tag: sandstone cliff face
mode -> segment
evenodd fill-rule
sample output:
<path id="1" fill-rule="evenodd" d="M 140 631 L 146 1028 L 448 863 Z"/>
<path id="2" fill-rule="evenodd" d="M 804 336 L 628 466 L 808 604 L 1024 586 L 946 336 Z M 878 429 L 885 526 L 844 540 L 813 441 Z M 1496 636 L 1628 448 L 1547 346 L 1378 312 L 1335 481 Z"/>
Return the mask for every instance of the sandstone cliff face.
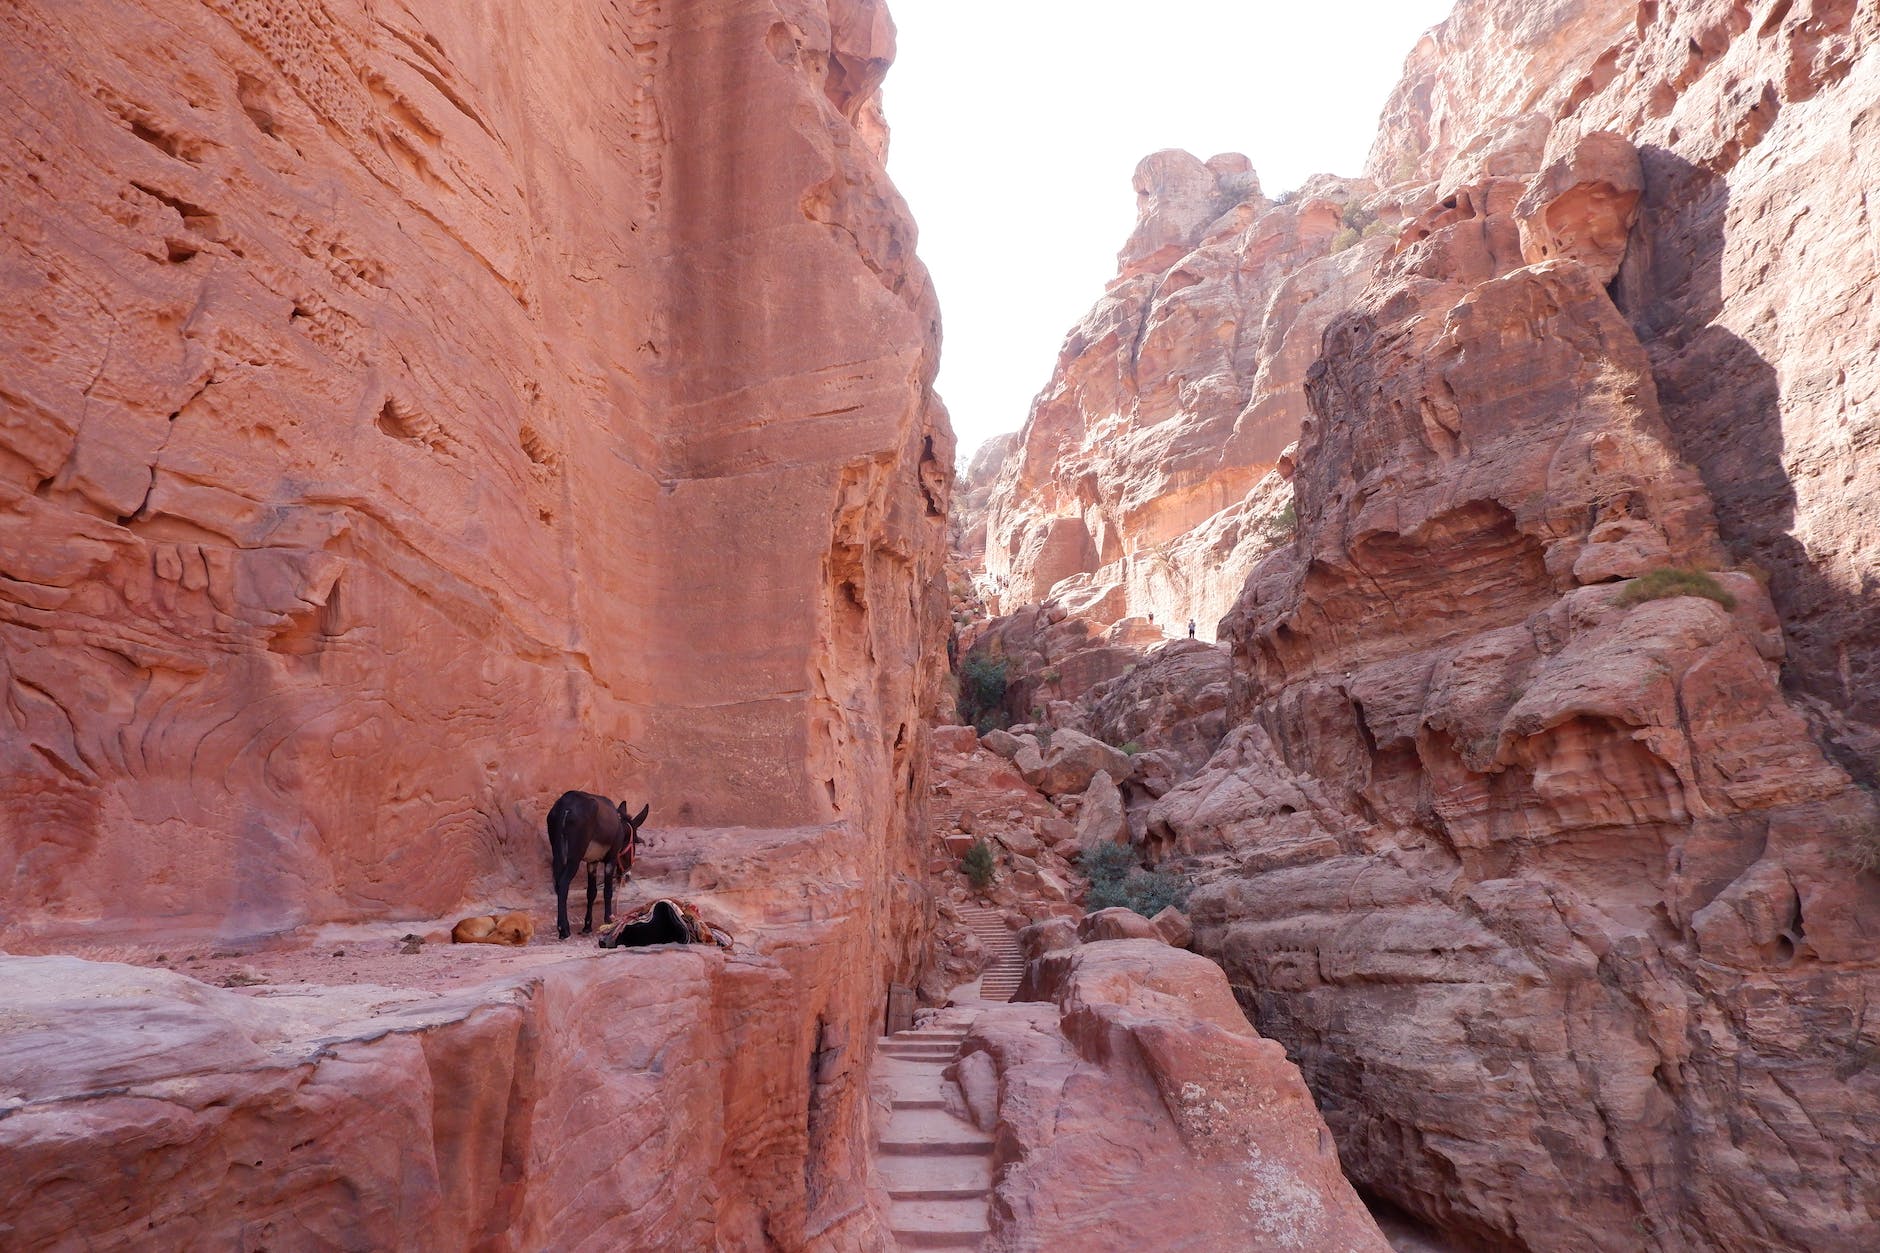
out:
<path id="1" fill-rule="evenodd" d="M 1005 459 L 987 509 L 986 577 L 1006 608 L 1044 600 L 1067 578 L 1058 595 L 1085 601 L 1081 612 L 1097 626 L 1152 615 L 1171 632 L 1194 617 L 1209 638 L 1252 566 L 1284 530 L 1272 521 L 1285 507 L 1283 484 L 1270 474 L 1297 433 L 1305 409 L 1298 385 L 1327 322 L 1348 303 L 1388 241 L 1341 234 L 1376 188 L 1360 180 L 1315 179 L 1283 203 L 1267 199 L 1245 158 L 1229 155 L 1203 161 L 1172 150 L 1146 158 L 1136 172 L 1140 225 L 1119 256 L 1119 276 L 1064 344 L 1056 370 Z"/>
<path id="2" fill-rule="evenodd" d="M 930 394 L 935 311 L 868 124 L 891 45 L 878 5 L 650 4 L 575 9 L 513 28 L 444 4 L 419 17 L 338 5 L 14 6 L 5 18 L 9 111 L 4 427 L 5 831 L 8 921 L 149 920 L 251 933 L 309 920 L 439 911 L 485 880 L 538 869 L 546 802 L 575 783 L 654 800 L 655 822 L 797 824 L 839 816 L 904 827 L 886 773 L 913 771 L 915 695 L 934 628 L 925 601 L 947 491 L 948 433 Z M 844 687 L 872 653 L 885 686 Z"/>
<path id="3" fill-rule="evenodd" d="M 1467 0 L 1413 54 L 1371 158 L 1372 205 L 1402 205 L 1397 241 L 1373 246 L 1302 375 L 1309 407 L 1290 466 L 1298 529 L 1253 571 L 1222 626 L 1234 673 L 1224 715 L 1213 670 L 1167 655 L 1115 671 L 1060 722 L 1139 737 L 1162 777 L 1136 780 L 1130 800 L 1146 851 L 1194 873 L 1195 947 L 1221 961 L 1261 1033 L 1285 1043 L 1313 1086 L 1348 1168 L 1364 1188 L 1469 1244 L 1519 1249 L 1868 1249 L 1880 1242 L 1879 1036 L 1866 1007 L 1880 991 L 1880 893 L 1873 777 L 1875 499 L 1876 241 L 1865 189 L 1880 184 L 1866 130 L 1880 100 L 1880 12 L 1858 3 L 1579 3 Z M 1073 440 L 1060 437 L 1062 475 L 1042 451 L 1034 481 L 1093 482 Z M 1201 371 L 1218 358 L 1208 322 L 1185 349 Z"/>
<path id="4" fill-rule="evenodd" d="M 769 999 L 807 1143 L 731 1126 L 771 1158 L 754 1223 L 791 1248 L 863 1209 L 848 1166 L 863 1124 L 855 1070 L 889 979 L 911 980 L 917 963 L 924 710 L 934 697 L 945 609 L 938 573 L 953 448 L 931 391 L 938 322 L 905 209 L 884 176 L 877 89 L 892 54 L 892 27 L 875 1 L 577 4 L 515 14 L 472 5 L 226 0 L 190 6 L 100 2 L 12 5 L 0 16 L 0 91 L 6 94 L 0 233 L 0 931 L 11 948 L 57 948 L 75 936 L 247 938 L 312 923 L 435 917 L 467 900 L 547 894 L 543 813 L 571 785 L 647 800 L 677 859 L 728 841 L 761 862 L 781 831 L 823 851 L 783 857 L 739 892 L 760 920 L 766 894 L 817 902 L 763 944 L 789 991 Z M 713 1176 L 712 1149 L 680 1143 L 662 1168 Z M 523 1084 L 581 1083 L 536 1054 Z M 190 1195 L 210 1208 L 233 1204 L 231 1174 Z M 707 894 L 730 880 L 701 870 L 673 890 Z M 625 1188 L 593 1194 L 610 1214 L 634 1207 Z"/>
<path id="5" fill-rule="evenodd" d="M 1076 1247 L 1108 1252 L 1147 1248 L 1184 1251 L 1308 1249 L 1382 1253 L 1390 1247 L 1339 1170 L 1337 1150 L 1284 1051 L 1249 1030 L 1215 964 L 1154 939 L 1107 940 L 1079 946 L 1072 937 L 1030 963 L 1026 998 L 1040 1003 L 1002 1007 L 975 1019 L 956 1069 L 970 1109 L 996 1141 L 997 1176 L 988 1249 L 1032 1253 Z"/>
<path id="6" fill-rule="evenodd" d="M 1880 990 L 1880 884 L 1857 864 L 1876 822 L 1874 800 L 1823 754 L 1863 747 L 1860 634 L 1870 628 L 1867 465 L 1821 473 L 1871 436 L 1862 406 L 1870 343 L 1873 254 L 1864 249 L 1855 151 L 1822 161 L 1880 94 L 1872 20 L 1847 6 L 1646 6 L 1615 27 L 1584 6 L 1465 4 L 1435 47 L 1485 30 L 1526 41 L 1455 69 L 1421 51 L 1388 119 L 1379 158 L 1412 151 L 1429 181 L 1393 253 L 1324 340 L 1297 459 L 1298 539 L 1258 567 L 1224 628 L 1239 676 L 1227 735 L 1208 765 L 1150 809 L 1149 844 L 1197 869 L 1196 947 L 1221 959 L 1258 1026 L 1299 1059 L 1361 1184 L 1450 1232 L 1494 1245 L 1538 1249 L 1867 1249 L 1880 1235 L 1877 1038 L 1864 1008 Z M 1816 337 L 1804 345 L 1770 318 L 1739 334 L 1734 311 L 1783 300 L 1735 265 L 1752 258 L 1825 301 L 1794 312 Z M 1525 116 L 1500 119 L 1494 65 L 1571 67 Z M 1709 594 L 1647 598 L 1652 572 L 1671 566 L 1713 571 Z M 1680 74 L 1656 78 L 1663 49 L 1676 45 Z M 1789 212 L 1733 217 L 1737 200 Z M 1791 227 L 1843 245 L 1816 253 Z"/>
<path id="7" fill-rule="evenodd" d="M 1872 106 L 1880 87 L 1880 13 L 1857 0 L 1745 3 L 1717 0 L 1585 4 L 1500 1 L 1464 4 L 1412 57 L 1372 154 L 1372 175 L 1434 170 L 1499 117 L 1528 111 L 1626 135 L 1640 150 L 1644 179 L 1641 227 L 1613 296 L 1644 344 L 1676 448 L 1704 476 L 1729 552 L 1766 570 L 1788 644 L 1784 681 L 1832 726 L 1836 759 L 1871 782 L 1880 753 L 1880 638 L 1872 574 L 1880 548 L 1880 507 L 1875 500 L 1880 331 L 1873 278 L 1880 261 L 1880 234 L 1869 201 L 1880 176 Z"/>

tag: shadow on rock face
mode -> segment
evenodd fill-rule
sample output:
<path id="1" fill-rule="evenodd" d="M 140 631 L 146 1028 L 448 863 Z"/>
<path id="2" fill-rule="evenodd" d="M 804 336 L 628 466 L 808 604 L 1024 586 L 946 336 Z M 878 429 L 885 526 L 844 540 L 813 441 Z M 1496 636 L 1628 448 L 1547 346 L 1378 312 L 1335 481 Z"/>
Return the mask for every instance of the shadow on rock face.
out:
<path id="1" fill-rule="evenodd" d="M 1684 458 L 1698 469 L 1713 497 L 1720 536 L 1736 558 L 1766 570 L 1788 647 L 1783 679 L 1788 691 L 1825 702 L 1865 723 L 1880 722 L 1880 588 L 1870 576 L 1856 592 L 1837 586 L 1794 536 L 1798 495 L 1786 464 L 1781 385 L 1775 369 L 1753 345 L 1716 321 L 1724 306 L 1725 231 L 1731 192 L 1722 176 L 1662 148 L 1641 148 L 1645 184 L 1640 221 L 1611 293 L 1647 349 L 1665 418 Z M 1870 731 L 1856 737 L 1838 736 L 1823 745 L 1831 757 L 1865 783 L 1876 782 Z"/>

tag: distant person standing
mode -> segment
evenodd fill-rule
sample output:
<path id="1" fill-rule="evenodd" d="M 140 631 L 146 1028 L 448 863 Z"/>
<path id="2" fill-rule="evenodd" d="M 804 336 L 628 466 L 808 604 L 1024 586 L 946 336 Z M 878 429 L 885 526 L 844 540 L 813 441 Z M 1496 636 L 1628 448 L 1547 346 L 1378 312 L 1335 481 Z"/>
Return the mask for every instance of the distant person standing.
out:
<path id="1" fill-rule="evenodd" d="M 1195 620 L 1191 618 L 1188 622 L 1187 627 L 1187 633 L 1189 638 L 1194 638 L 1196 633 L 1196 624 Z"/>

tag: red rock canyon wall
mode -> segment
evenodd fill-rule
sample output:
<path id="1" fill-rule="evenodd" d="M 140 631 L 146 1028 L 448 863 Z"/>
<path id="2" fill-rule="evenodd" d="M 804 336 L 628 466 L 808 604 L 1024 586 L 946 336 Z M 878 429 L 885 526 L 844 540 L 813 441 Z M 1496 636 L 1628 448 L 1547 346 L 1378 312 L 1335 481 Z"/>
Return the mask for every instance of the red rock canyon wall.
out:
<path id="1" fill-rule="evenodd" d="M 338 1083 L 350 1096 L 417 1083 L 515 1094 L 458 1125 L 452 1101 L 410 1110 L 385 1143 L 434 1146 L 441 1185 L 335 1139 L 306 1158 L 402 1210 L 361 1220 L 365 1243 L 404 1244 L 432 1211 L 500 1177 L 529 1193 L 463 1219 L 520 1244 L 688 1247 L 713 1223 L 729 1247 L 866 1247 L 876 1238 L 860 1178 L 866 1057 L 889 980 L 916 975 L 926 734 L 946 616 L 940 566 L 952 439 L 931 388 L 939 327 L 905 207 L 885 178 L 877 89 L 893 53 L 893 27 L 874 0 L 581 3 L 523 9 L 470 1 L 211 0 L 189 5 L 89 1 L 8 5 L 0 15 L 0 676 L 0 939 L 16 950 L 78 941 L 251 937 L 308 924 L 436 917 L 466 901 L 547 894 L 544 811 L 570 785 L 652 802 L 650 885 L 705 898 L 741 939 L 741 969 L 706 962 L 646 1016 L 621 977 L 556 971 L 518 1006 L 495 984 L 424 1038 L 428 1080 L 407 1035 L 347 1048 L 344 1062 L 296 1056 L 264 1095 L 236 1047 L 238 1094 L 205 1100 L 264 1120 L 209 1144 L 172 1080 L 222 1063 L 180 1048 L 119 1103 L 87 1062 L 48 1080 L 26 1046 L 6 1052 L 9 1101 L 47 1102 L 0 1122 L 23 1174 L 6 1211 L 60 1214 L 63 1235 L 111 1248 L 152 1222 L 185 1243 L 201 1233 L 152 1193 L 88 1208 L 59 1172 L 79 1145 L 105 1152 L 133 1116 L 163 1121 L 124 1160 L 204 1155 L 173 1197 L 227 1232 L 255 1144 L 270 1163 Z M 605 1020 L 633 1080 L 607 1118 L 718 1131 L 658 1141 L 601 1180 L 568 1180 L 557 1144 L 528 1141 L 525 1106 L 558 1123 L 598 1075 L 573 1037 Z M 279 1221 L 282 1248 L 342 1239 L 305 1215 L 304 1173 L 242 1212 Z M 67 1021 L 67 1038 L 107 1052 L 124 1042 L 97 1016 Z M 162 990 L 123 1001 L 124 1023 L 170 1021 Z M 529 996 L 562 995 L 584 1007 L 541 1017 Z M 518 1051 L 466 1058 L 514 1028 Z M 95 962 L 65 990 L 119 976 Z"/>
<path id="2" fill-rule="evenodd" d="M 1307 405 L 1291 470 L 1299 528 L 1252 570 L 1222 626 L 1235 672 L 1220 740 L 1205 766 L 1167 708 L 1211 709 L 1212 674 L 1162 657 L 1102 685 L 1068 723 L 1141 740 L 1142 760 L 1186 770 L 1186 780 L 1132 779 L 1126 793 L 1151 854 L 1194 874 L 1196 947 L 1221 961 L 1256 1026 L 1300 1062 L 1359 1185 L 1469 1245 L 1495 1249 L 1867 1249 L 1880 1242 L 1880 1036 L 1868 1008 L 1880 990 L 1880 880 L 1876 879 L 1874 677 L 1880 239 L 1870 210 L 1880 101 L 1880 10 L 1847 0 L 1596 3 L 1466 0 L 1412 54 L 1372 154 L 1370 206 L 1402 205 L 1396 239 L 1335 255 L 1362 262 L 1298 374 Z M 1078 331 L 1037 410 L 993 500 L 989 569 L 1007 535 L 1012 601 L 1149 539 L 1127 522 L 1056 547 L 1066 517 L 1127 517 L 1058 501 L 1124 499 L 1080 442 L 1081 422 L 1131 410 L 1103 394 L 1050 425 L 1062 381 L 1111 376 L 1116 344 Z M 1169 349 L 1170 375 L 1209 372 L 1243 322 L 1226 306 Z M 1670 565 L 1709 572 L 1711 595 L 1648 596 L 1643 577 Z M 1050 568 L 1046 556 L 1082 548 L 1081 564 Z M 1072 583 L 1050 594 L 1078 613 Z"/>
<path id="3" fill-rule="evenodd" d="M 1146 157 L 1136 172 L 1140 224 L 1119 257 L 1119 273 L 1085 319 L 1067 337 L 1054 373 L 1000 467 L 986 507 L 986 580 L 1005 609 L 1054 597 L 1098 627 L 1153 614 L 1163 627 L 1197 618 L 1209 637 L 1254 563 L 1275 542 L 1284 486 L 1270 473 L 1296 435 L 1305 408 L 1298 385 L 1326 323 L 1349 302 L 1387 241 L 1345 232 L 1344 217 L 1376 190 L 1363 180 L 1316 179 L 1282 202 L 1266 198 L 1246 158 L 1228 154 L 1204 162 L 1182 151 L 1168 151 Z"/>
<path id="4" fill-rule="evenodd" d="M 8 107 L 0 627 L 7 682 L 3 830 L 9 923 L 91 919 L 256 931 L 308 920 L 439 912 L 491 878 L 537 874 L 547 801 L 572 783 L 653 800 L 655 824 L 792 826 L 842 817 L 897 830 L 903 790 L 880 781 L 913 770 L 916 694 L 930 679 L 929 569 L 946 503 L 950 437 L 930 391 L 937 320 L 905 212 L 883 177 L 875 90 L 892 50 L 884 12 L 872 4 L 645 3 L 519 16 L 478 4 L 13 5 L 3 19 Z"/>

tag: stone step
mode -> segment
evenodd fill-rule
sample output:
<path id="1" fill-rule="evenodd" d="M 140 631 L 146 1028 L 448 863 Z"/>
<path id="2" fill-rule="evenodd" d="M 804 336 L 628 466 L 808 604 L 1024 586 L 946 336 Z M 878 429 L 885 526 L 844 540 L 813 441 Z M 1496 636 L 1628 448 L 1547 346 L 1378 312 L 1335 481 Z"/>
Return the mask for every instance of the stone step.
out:
<path id="1" fill-rule="evenodd" d="M 983 1155 L 946 1156 L 882 1154 L 877 1164 L 884 1187 L 891 1193 L 914 1190 L 944 1190 L 960 1192 L 988 1191 L 992 1181 L 992 1166 L 990 1158 Z"/>
<path id="2" fill-rule="evenodd" d="M 897 1248 L 904 1250 L 978 1250 L 989 1233 L 983 1229 L 946 1229 L 902 1228 L 893 1224 L 891 1219 L 891 1227 Z"/>
<path id="3" fill-rule="evenodd" d="M 955 1200 L 893 1201 L 890 1210 L 890 1224 L 895 1237 L 906 1247 L 926 1248 L 937 1246 L 925 1242 L 928 1238 L 939 1237 L 954 1241 L 985 1236 L 989 1230 L 987 1208 L 982 1198 Z"/>
<path id="4" fill-rule="evenodd" d="M 937 1103 L 932 1107 L 945 1108 L 945 1098 L 951 1085 L 944 1076 L 944 1067 L 929 1065 L 920 1065 L 881 1071 L 890 1080 L 891 1104 L 898 1107 L 902 1101 Z"/>
<path id="5" fill-rule="evenodd" d="M 993 1143 L 989 1138 L 973 1141 L 901 1139 L 890 1136 L 880 1140 L 879 1148 L 885 1154 L 890 1153 L 910 1156 L 933 1157 L 986 1157 L 992 1152 Z"/>

